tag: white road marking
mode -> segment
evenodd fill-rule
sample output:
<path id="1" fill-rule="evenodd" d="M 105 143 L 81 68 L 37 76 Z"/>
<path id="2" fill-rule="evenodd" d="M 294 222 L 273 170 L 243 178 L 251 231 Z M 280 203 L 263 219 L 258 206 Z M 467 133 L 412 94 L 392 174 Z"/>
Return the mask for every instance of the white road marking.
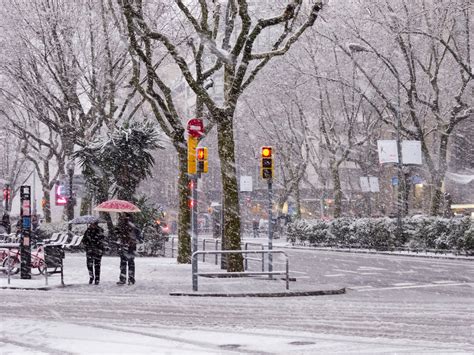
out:
<path id="1" fill-rule="evenodd" d="M 361 266 L 357 269 L 362 270 L 387 270 L 386 268 L 371 267 Z"/>
<path id="2" fill-rule="evenodd" d="M 448 284 L 453 283 L 456 281 L 448 280 L 441 280 L 439 281 L 433 281 L 434 284 Z"/>
<path id="3" fill-rule="evenodd" d="M 335 277 L 344 276 L 344 274 L 327 274 L 329 275 L 324 275 L 324 277 Z"/>
<path id="4" fill-rule="evenodd" d="M 389 290 L 400 289 L 421 288 L 437 287 L 452 286 L 469 286 L 473 287 L 474 283 L 470 283 L 462 282 L 463 283 L 443 284 L 425 284 L 421 285 L 405 286 L 388 287 L 378 288 L 364 289 L 360 289 L 356 290 L 359 292 L 372 291 L 378 291 Z"/>
<path id="5" fill-rule="evenodd" d="M 412 286 L 417 284 L 415 283 L 394 283 L 391 285 L 396 286 Z"/>
<path id="6" fill-rule="evenodd" d="M 366 286 L 358 286 L 348 287 L 351 289 L 359 291 L 368 290 L 373 289 L 373 286 L 368 285 Z"/>
<path id="7" fill-rule="evenodd" d="M 359 274 L 359 272 L 350 270 L 334 269 L 332 270 L 346 273 L 350 273 Z"/>
<path id="8" fill-rule="evenodd" d="M 350 273 L 360 275 L 377 275 L 380 273 L 363 272 L 348 270 L 337 269 L 333 269 L 333 271 L 337 271 L 346 273 Z"/>

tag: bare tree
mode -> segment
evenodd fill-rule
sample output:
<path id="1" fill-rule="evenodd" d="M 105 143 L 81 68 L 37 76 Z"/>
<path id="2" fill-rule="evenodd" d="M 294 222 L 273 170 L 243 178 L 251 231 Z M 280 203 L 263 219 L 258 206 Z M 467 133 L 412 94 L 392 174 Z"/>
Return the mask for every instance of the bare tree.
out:
<path id="1" fill-rule="evenodd" d="M 428 2 L 415 3 L 401 0 L 394 3 L 380 2 L 373 9 L 372 17 L 368 20 L 377 31 L 379 38 L 375 39 L 362 30 L 362 24 L 350 24 L 352 38 L 359 43 L 343 44 L 337 36 L 332 36 L 333 41 L 348 55 L 352 57 L 356 66 L 364 76 L 377 95 L 384 103 L 386 112 L 393 118 L 399 117 L 401 126 L 397 128 L 397 119 L 385 119 L 386 124 L 400 130 L 404 137 L 420 141 L 424 158 L 431 177 L 431 215 L 439 214 L 442 195 L 442 187 L 447 167 L 449 140 L 456 127 L 463 121 L 473 119 L 474 105 L 471 92 L 473 84 L 471 57 L 470 28 L 472 24 L 472 7 L 464 2 L 448 1 L 437 7 Z M 372 68 L 368 68 L 361 56 L 365 57 L 375 55 L 379 63 L 384 66 L 394 85 L 390 87 L 375 79 Z M 394 46 L 386 46 L 389 40 Z M 356 56 L 354 52 L 364 52 Z"/>
<path id="2" fill-rule="evenodd" d="M 190 41 L 201 54 L 192 71 L 190 63 L 191 56 L 186 56 L 185 45 L 163 29 L 154 27 L 147 14 L 147 9 L 141 0 L 117 0 L 128 20 L 128 28 L 131 41 L 141 60 L 152 70 L 154 64 L 149 55 L 152 43 L 165 49 L 178 67 L 186 82 L 203 103 L 209 112 L 209 119 L 216 125 L 218 134 L 218 148 L 220 161 L 224 200 L 224 222 L 225 248 L 236 250 L 240 248 L 240 216 L 236 173 L 235 168 L 234 130 L 234 116 L 238 100 L 260 71 L 275 57 L 284 55 L 306 30 L 314 24 L 323 5 L 318 1 L 311 5 L 301 0 L 292 1 L 281 9 L 279 14 L 264 18 L 252 19 L 247 0 L 230 0 L 223 3 L 206 0 L 188 3 L 180 0 L 170 5 L 179 16 L 184 31 L 191 35 Z M 219 105 L 215 99 L 206 91 L 206 83 L 199 80 L 200 74 L 218 67 L 222 80 L 222 94 L 223 104 Z M 257 49 L 256 42 L 265 33 L 271 33 L 274 39 L 271 45 L 262 51 Z M 243 269 L 241 256 L 229 257 L 228 270 L 233 271 Z M 147 74 L 150 80 L 155 80 L 158 87 L 161 82 L 156 79 L 157 75 L 149 70 Z M 256 11 L 262 15 L 267 8 L 263 7 Z M 143 47 L 138 48 L 138 38 L 143 43 Z"/>

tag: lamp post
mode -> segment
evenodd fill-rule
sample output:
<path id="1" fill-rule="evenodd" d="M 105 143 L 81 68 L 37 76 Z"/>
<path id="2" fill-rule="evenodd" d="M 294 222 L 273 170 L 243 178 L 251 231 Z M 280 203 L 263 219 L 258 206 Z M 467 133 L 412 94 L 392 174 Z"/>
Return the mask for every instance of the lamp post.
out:
<path id="1" fill-rule="evenodd" d="M 395 66 L 391 63 L 383 56 L 376 53 L 372 50 L 358 44 L 352 43 L 347 45 L 351 54 L 359 52 L 367 52 L 376 54 L 392 72 L 396 78 L 397 82 L 397 97 L 396 120 L 396 134 L 397 156 L 397 176 L 398 180 L 397 197 L 397 229 L 396 231 L 397 237 L 401 237 L 402 231 L 402 222 L 403 200 L 403 192 L 405 188 L 402 157 L 401 146 L 401 100 L 400 95 L 401 91 L 400 82 L 400 76 L 398 71 Z"/>
<path id="2" fill-rule="evenodd" d="M 72 220 L 74 217 L 74 211 L 73 190 L 73 185 L 74 165 L 74 161 L 72 160 L 67 163 L 68 181 L 68 189 L 67 210 L 67 215 L 68 221 Z M 72 225 L 70 222 L 68 225 L 68 231 L 70 235 L 72 230 Z"/>

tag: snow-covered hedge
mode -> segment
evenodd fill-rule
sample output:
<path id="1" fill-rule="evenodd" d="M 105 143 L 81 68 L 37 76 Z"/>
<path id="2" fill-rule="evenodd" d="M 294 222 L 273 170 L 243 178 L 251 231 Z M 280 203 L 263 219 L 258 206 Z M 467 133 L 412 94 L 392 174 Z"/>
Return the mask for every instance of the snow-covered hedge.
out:
<path id="1" fill-rule="evenodd" d="M 288 240 L 293 243 L 298 243 L 323 246 L 357 247 L 361 248 L 382 249 L 407 248 L 411 250 L 452 250 L 470 254 L 474 253 L 474 222 L 468 218 L 455 218 L 451 219 L 435 217 L 420 217 L 403 219 L 403 232 L 401 236 L 397 237 L 396 219 L 384 218 L 362 218 L 358 219 L 348 218 L 341 218 L 330 221 L 312 220 L 298 220 L 288 225 Z"/>

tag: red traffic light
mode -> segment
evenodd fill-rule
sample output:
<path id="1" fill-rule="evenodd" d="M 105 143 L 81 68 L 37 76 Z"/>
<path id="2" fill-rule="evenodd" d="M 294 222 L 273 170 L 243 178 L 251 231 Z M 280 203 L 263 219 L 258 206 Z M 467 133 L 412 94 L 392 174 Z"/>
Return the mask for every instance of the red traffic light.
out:
<path id="1" fill-rule="evenodd" d="M 10 198 L 10 189 L 8 188 L 4 188 L 3 191 L 4 200 L 9 200 Z"/>
<path id="2" fill-rule="evenodd" d="M 271 157 L 272 155 L 272 147 L 262 147 L 261 153 L 262 157 Z"/>
<path id="3" fill-rule="evenodd" d="M 200 160 L 204 160 L 205 158 L 205 153 L 204 148 L 198 148 L 197 151 L 197 159 Z"/>

